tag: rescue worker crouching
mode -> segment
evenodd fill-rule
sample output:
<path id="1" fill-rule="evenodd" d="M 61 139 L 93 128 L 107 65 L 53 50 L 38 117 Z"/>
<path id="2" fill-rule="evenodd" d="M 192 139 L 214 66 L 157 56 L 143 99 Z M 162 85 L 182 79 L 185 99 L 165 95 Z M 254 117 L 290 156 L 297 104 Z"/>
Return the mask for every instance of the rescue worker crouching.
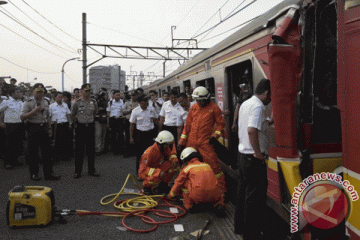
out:
<path id="1" fill-rule="evenodd" d="M 192 147 L 187 147 L 182 152 L 180 157 L 181 167 L 180 173 L 176 179 L 174 184 L 167 196 L 167 197 L 171 199 L 182 192 L 183 202 L 184 207 L 191 212 L 193 211 L 195 206 L 200 206 L 200 204 L 213 204 L 216 213 L 218 217 L 225 217 L 224 200 L 224 196 L 219 187 L 219 182 L 209 164 L 205 163 L 201 155 Z"/>
<path id="2" fill-rule="evenodd" d="M 174 143 L 174 138 L 172 134 L 168 131 L 161 131 L 155 139 L 155 143 L 146 150 L 142 156 L 140 161 L 140 165 L 139 169 L 138 176 L 143 182 L 144 190 L 145 194 L 151 194 L 154 192 L 157 194 L 169 192 L 170 188 L 169 185 L 172 181 L 179 170 L 179 164 Z"/>

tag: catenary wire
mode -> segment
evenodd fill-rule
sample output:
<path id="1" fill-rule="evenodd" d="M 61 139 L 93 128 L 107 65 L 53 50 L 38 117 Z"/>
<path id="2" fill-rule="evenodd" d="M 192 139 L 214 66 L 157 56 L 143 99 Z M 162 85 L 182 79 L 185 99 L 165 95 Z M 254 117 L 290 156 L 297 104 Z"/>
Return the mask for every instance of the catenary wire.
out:
<path id="1" fill-rule="evenodd" d="M 46 51 L 55 55 L 64 59 L 67 59 L 67 57 L 64 57 L 53 52 L 39 45 L 24 37 L 12 30 L 2 24 L 0 24 L 0 26 L 1 26 L 12 32 L 18 36 L 33 44 L 42 49 Z"/>
<path id="2" fill-rule="evenodd" d="M 88 22 L 86 23 L 89 24 L 99 28 L 102 28 L 108 30 L 124 35 L 134 38 L 144 41 L 150 42 L 157 45 L 161 46 L 165 46 L 164 45 L 159 43 L 153 42 L 152 41 L 141 38 L 134 36 L 133 36 L 129 34 L 118 31 L 107 27 L 92 23 Z"/>
<path id="3" fill-rule="evenodd" d="M 23 2 L 38 14 L 47 21 L 59 30 L 61 31 L 70 37 L 79 42 L 80 42 L 82 41 L 78 39 L 67 33 L 59 27 L 53 23 L 44 16 L 37 11 L 37 10 L 32 7 L 26 2 L 23 0 L 22 0 Z"/>
<path id="4" fill-rule="evenodd" d="M 27 68 L 17 64 L 5 58 L 0 56 L 0 58 L 20 68 L 33 72 L 41 74 L 59 74 L 59 72 L 41 72 Z"/>
<path id="5" fill-rule="evenodd" d="M 72 47 L 68 45 L 60 39 L 58 38 L 50 32 L 47 30 L 33 19 L 27 14 L 17 6 L 10 0 L 8 0 L 11 4 L 26 16 L 33 22 L 53 37 L 60 42 L 70 49 L 72 49 L 74 53 L 75 51 L 76 53 L 76 50 L 72 48 Z"/>
<path id="6" fill-rule="evenodd" d="M 67 49 L 61 47 L 45 38 L 30 28 L 19 20 L 15 18 L 14 18 L 3 11 L 1 9 L 0 12 L 2 13 L 14 21 L 18 24 L 20 25 L 31 32 L 39 37 L 45 41 L 55 46 L 56 47 L 57 47 L 64 50 L 65 51 L 67 51 L 73 53 L 73 52 Z"/>

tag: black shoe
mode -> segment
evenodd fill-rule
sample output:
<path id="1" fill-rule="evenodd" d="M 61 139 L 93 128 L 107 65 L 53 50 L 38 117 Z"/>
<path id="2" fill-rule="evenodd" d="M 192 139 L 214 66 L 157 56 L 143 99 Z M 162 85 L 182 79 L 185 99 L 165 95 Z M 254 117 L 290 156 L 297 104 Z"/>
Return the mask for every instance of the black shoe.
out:
<path id="1" fill-rule="evenodd" d="M 153 195 L 152 190 L 153 189 L 144 187 L 144 191 L 143 189 L 145 195 Z"/>
<path id="2" fill-rule="evenodd" d="M 81 176 L 81 174 L 75 173 L 74 172 L 73 178 L 76 179 L 80 178 Z"/>
<path id="3" fill-rule="evenodd" d="M 89 173 L 89 175 L 95 177 L 99 177 L 100 175 L 100 174 L 96 172 L 91 172 L 93 173 Z"/>
<path id="4" fill-rule="evenodd" d="M 95 156 L 99 156 L 103 153 L 99 152 L 94 153 L 97 155 Z"/>
<path id="5" fill-rule="evenodd" d="M 13 169 L 13 165 L 7 164 L 5 165 L 5 169 L 9 170 Z"/>
<path id="6" fill-rule="evenodd" d="M 31 180 L 36 181 L 40 181 L 41 180 L 41 176 L 40 178 L 37 174 L 32 174 L 31 176 Z"/>
<path id="7" fill-rule="evenodd" d="M 49 175 L 51 176 L 47 176 L 46 175 L 45 180 L 60 180 L 61 176 L 58 176 L 54 174 Z"/>

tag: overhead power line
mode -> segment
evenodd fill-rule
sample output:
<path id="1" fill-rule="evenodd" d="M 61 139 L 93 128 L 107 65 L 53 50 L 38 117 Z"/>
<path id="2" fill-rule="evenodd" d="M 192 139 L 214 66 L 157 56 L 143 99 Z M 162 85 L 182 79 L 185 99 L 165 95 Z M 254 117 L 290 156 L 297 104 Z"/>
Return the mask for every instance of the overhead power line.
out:
<path id="1" fill-rule="evenodd" d="M 37 25 L 42 29 L 45 31 L 57 40 L 63 44 L 70 49 L 72 49 L 75 53 L 76 51 L 76 49 L 74 49 L 70 46 L 68 45 L 60 39 L 58 38 L 50 32 L 47 30 L 42 26 L 34 20 L 27 14 L 23 11 L 11 1 L 9 0 L 8 0 L 11 4 L 26 16 Z"/>
<path id="2" fill-rule="evenodd" d="M 256 17 L 251 19 L 245 22 L 240 24 L 235 27 L 223 32 L 212 37 L 204 40 L 201 40 L 197 43 L 200 43 L 210 40 L 226 33 L 231 31 L 244 25 L 248 23 L 253 21 L 253 20 L 258 18 L 259 16 Z"/>
<path id="3" fill-rule="evenodd" d="M 234 13 L 222 20 L 218 23 L 201 33 L 193 37 L 194 38 L 196 38 L 209 31 L 210 31 L 222 23 L 226 21 L 237 14 L 238 13 L 249 6 L 255 2 L 257 1 L 255 0 L 253 0 L 253 1 L 246 5 L 245 6 Z"/>
<path id="4" fill-rule="evenodd" d="M 0 58 L 20 68 L 25 69 L 29 71 L 41 74 L 58 74 L 61 72 L 41 72 L 27 68 L 19 65 L 5 58 L 0 56 Z"/>
<path id="5" fill-rule="evenodd" d="M 66 51 L 73 53 L 73 52 L 67 49 L 61 47 L 45 38 L 39 34 L 34 31 L 26 25 L 19 20 L 11 16 L 4 12 L 5 11 L 0 10 L 1 14 L 2 13 L 14 21 L 18 24 L 25 28 L 42 39 L 47 42 L 55 46 L 56 47 L 57 47 Z"/>
<path id="6" fill-rule="evenodd" d="M 62 58 L 66 59 L 69 57 L 64 57 L 53 52 L 39 45 L 24 37 L 12 30 L 2 24 L 0 24 L 0 26 L 1 26 L 12 32 L 18 36 L 35 45 L 40 48 L 41 48 L 46 51 L 57 56 Z"/>
<path id="7" fill-rule="evenodd" d="M 47 21 L 59 30 L 61 31 L 70 37 L 74 39 L 79 42 L 80 42 L 82 41 L 78 39 L 67 33 L 59 27 L 53 23 L 44 16 L 37 11 L 37 10 L 32 7 L 26 2 L 23 0 L 22 1 L 34 11 Z"/>
<path id="8" fill-rule="evenodd" d="M 144 41 L 150 42 L 157 45 L 161 46 L 165 46 L 163 44 L 152 42 L 152 41 L 141 38 L 134 36 L 133 36 L 129 34 L 118 31 L 107 27 L 92 23 L 88 22 L 86 23 L 89 24 L 90 24 L 97 27 L 109 30 L 121 34 L 134 38 Z"/>

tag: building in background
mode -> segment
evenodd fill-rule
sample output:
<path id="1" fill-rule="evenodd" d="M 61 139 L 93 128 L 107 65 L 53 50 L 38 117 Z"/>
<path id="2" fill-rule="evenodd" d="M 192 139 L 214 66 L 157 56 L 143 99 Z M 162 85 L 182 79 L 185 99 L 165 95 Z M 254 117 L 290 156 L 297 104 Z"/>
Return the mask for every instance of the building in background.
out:
<path id="1" fill-rule="evenodd" d="M 109 66 L 98 66 L 92 67 L 90 68 L 89 81 L 95 94 L 99 92 L 100 88 L 106 88 L 108 91 L 113 90 L 119 90 L 123 92 L 125 91 L 126 72 L 121 70 L 121 66 L 117 65 L 113 65 Z"/>

